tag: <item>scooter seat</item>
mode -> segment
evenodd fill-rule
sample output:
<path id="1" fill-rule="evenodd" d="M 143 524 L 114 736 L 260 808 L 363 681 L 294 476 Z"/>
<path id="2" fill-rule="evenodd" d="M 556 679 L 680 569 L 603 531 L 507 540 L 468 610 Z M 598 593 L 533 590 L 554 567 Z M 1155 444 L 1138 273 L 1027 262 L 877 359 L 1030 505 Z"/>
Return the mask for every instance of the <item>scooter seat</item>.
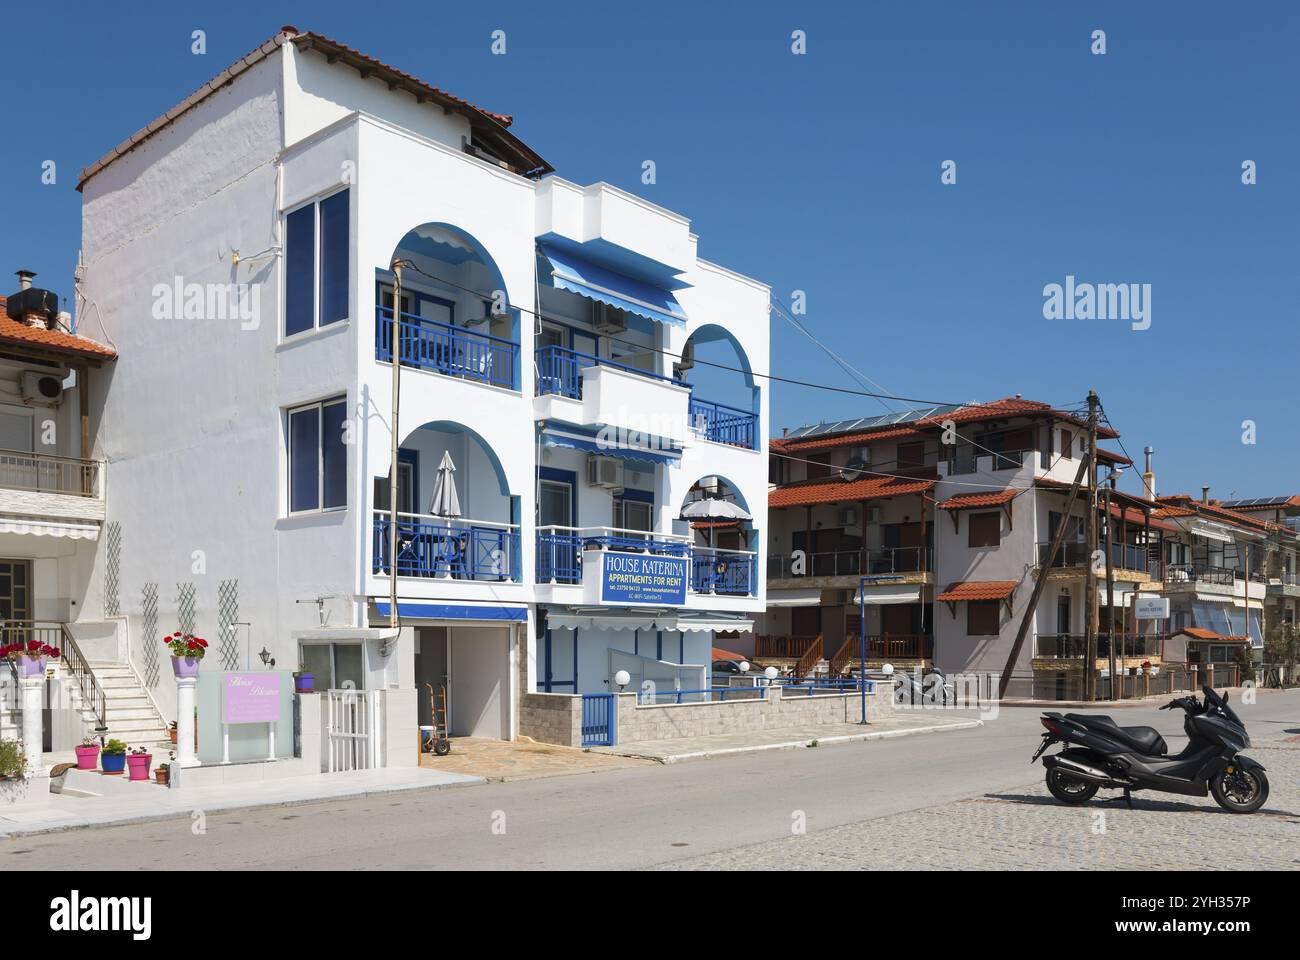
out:
<path id="1" fill-rule="evenodd" d="M 1066 714 L 1065 718 L 1079 723 L 1102 734 L 1132 746 L 1139 752 L 1151 756 L 1161 756 L 1167 753 L 1167 745 L 1158 731 L 1151 727 L 1143 726 L 1120 727 L 1108 716 L 1100 715 Z"/>

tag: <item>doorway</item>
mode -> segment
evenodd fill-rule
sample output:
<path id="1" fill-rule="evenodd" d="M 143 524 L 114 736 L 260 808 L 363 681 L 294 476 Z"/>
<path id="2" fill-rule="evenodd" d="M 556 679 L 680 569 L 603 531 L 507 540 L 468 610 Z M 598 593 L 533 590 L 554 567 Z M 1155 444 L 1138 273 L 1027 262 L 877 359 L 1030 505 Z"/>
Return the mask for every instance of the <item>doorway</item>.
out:
<path id="1" fill-rule="evenodd" d="M 442 686 L 446 684 L 450 698 L 449 671 L 449 650 L 448 627 L 417 627 L 416 632 L 415 676 L 418 710 L 418 725 L 425 726 L 432 725 L 432 711 L 429 692 L 425 684 L 431 684 L 436 692 Z"/>

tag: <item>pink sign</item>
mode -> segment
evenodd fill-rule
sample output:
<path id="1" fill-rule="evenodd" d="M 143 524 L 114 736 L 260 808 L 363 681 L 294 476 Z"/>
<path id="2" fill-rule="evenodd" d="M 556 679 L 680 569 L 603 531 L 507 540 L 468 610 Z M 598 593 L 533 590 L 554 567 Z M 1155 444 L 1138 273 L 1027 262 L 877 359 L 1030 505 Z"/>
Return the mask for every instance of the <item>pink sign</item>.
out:
<path id="1" fill-rule="evenodd" d="M 277 673 L 233 673 L 226 675 L 223 705 L 223 722 L 227 724 L 256 723 L 277 723 L 280 717 L 281 676 Z"/>

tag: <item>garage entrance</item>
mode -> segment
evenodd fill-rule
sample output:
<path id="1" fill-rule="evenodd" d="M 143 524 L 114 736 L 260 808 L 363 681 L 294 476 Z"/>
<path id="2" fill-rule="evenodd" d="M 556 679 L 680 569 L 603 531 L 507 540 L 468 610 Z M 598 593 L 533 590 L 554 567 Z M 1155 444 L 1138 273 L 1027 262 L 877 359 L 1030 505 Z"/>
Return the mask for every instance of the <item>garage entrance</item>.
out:
<path id="1" fill-rule="evenodd" d="M 446 684 L 448 695 L 448 720 L 450 736 L 510 739 L 510 657 L 511 628 L 506 626 L 456 626 L 416 627 L 415 676 L 418 694 L 419 725 L 431 724 L 431 712 L 426 684 Z"/>

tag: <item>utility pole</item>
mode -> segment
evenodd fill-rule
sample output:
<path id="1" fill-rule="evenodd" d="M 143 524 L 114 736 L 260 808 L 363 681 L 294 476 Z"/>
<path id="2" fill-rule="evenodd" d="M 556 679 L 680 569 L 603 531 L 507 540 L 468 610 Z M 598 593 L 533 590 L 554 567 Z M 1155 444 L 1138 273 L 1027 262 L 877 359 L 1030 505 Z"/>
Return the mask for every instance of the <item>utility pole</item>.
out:
<path id="1" fill-rule="evenodd" d="M 1104 521 L 1105 525 L 1105 573 L 1107 586 L 1109 654 L 1109 672 L 1111 680 L 1110 700 L 1118 700 L 1122 695 L 1122 683 L 1120 687 L 1120 696 L 1116 696 L 1117 664 L 1117 643 L 1113 561 L 1112 556 L 1113 539 L 1112 534 L 1113 519 L 1111 514 L 1112 500 L 1111 494 L 1116 486 L 1116 476 L 1112 467 L 1105 493 Z"/>
<path id="2" fill-rule="evenodd" d="M 1084 681 L 1084 699 L 1091 701 L 1097 699 L 1096 678 L 1097 641 L 1099 618 L 1099 595 L 1095 559 L 1098 548 L 1098 500 L 1096 460 L 1097 454 L 1097 433 L 1099 398 L 1094 390 L 1090 390 L 1087 397 L 1088 409 L 1088 437 L 1087 470 L 1088 500 L 1086 530 L 1086 546 L 1088 558 L 1085 568 L 1085 601 L 1088 614 L 1085 635 Z"/>
<path id="3" fill-rule="evenodd" d="M 403 262 L 395 257 L 391 265 L 394 276 L 392 317 L 390 331 L 390 359 L 392 364 L 390 432 L 391 436 L 389 486 L 389 522 L 388 551 L 390 590 L 390 627 L 395 630 L 399 627 L 398 604 L 398 490 L 399 468 L 399 415 L 401 351 L 400 325 L 401 319 L 402 274 Z"/>

